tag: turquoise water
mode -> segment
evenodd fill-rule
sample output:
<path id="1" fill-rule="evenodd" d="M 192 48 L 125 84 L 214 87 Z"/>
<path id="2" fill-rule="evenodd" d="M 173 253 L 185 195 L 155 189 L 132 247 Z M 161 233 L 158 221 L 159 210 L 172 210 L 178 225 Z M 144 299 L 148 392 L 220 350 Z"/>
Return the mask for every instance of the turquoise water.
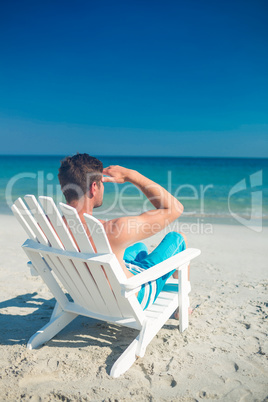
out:
<path id="1" fill-rule="evenodd" d="M 167 189 L 181 201 L 185 208 L 183 219 L 203 218 L 207 220 L 222 220 L 235 221 L 232 214 L 238 215 L 248 219 L 253 216 L 265 222 L 268 218 L 268 159 L 211 158 L 121 157 L 99 157 L 105 166 L 116 164 L 137 170 L 144 175 L 157 182 Z M 0 156 L 0 214 L 11 214 L 10 206 L 15 199 L 26 194 L 45 195 L 52 196 L 56 202 L 64 201 L 58 182 L 57 175 L 62 156 Z M 151 204 L 147 200 L 134 186 L 129 184 L 117 185 L 105 182 L 105 195 L 102 207 L 95 209 L 95 216 L 101 218 L 108 218 L 128 214 L 138 214 L 151 208 Z M 230 197 L 230 191 L 236 191 Z M 252 199 L 252 193 L 256 194 Z M 240 187 L 236 186 L 240 182 Z"/>

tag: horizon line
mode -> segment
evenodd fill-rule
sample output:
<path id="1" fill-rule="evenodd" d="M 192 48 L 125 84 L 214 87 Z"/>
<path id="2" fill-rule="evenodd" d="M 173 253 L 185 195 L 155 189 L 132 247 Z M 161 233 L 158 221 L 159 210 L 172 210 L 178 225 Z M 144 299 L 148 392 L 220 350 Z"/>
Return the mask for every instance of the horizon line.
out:
<path id="1" fill-rule="evenodd" d="M 131 158 L 178 158 L 201 159 L 236 159 L 268 159 L 268 157 L 258 156 L 189 156 L 167 155 L 124 155 L 102 154 L 104 155 L 99 154 L 95 154 L 95 156 L 100 157 L 111 157 L 120 158 L 124 157 Z M 34 156 L 43 157 L 62 157 L 73 156 L 76 154 L 71 154 L 65 155 L 67 154 L 0 154 L 0 157 L 36 157 Z"/>

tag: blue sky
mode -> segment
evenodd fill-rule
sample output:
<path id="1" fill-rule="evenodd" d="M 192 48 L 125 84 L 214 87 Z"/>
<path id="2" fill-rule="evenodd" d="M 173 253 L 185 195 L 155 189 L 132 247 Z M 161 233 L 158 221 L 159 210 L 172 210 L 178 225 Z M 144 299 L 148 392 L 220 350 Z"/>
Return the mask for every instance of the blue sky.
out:
<path id="1" fill-rule="evenodd" d="M 0 16 L 0 114 L 1 154 L 71 154 L 77 151 L 98 155 L 139 155 L 268 157 L 268 5 L 266 0 L 246 1 L 214 1 L 145 1 L 26 1 L 2 2 Z"/>

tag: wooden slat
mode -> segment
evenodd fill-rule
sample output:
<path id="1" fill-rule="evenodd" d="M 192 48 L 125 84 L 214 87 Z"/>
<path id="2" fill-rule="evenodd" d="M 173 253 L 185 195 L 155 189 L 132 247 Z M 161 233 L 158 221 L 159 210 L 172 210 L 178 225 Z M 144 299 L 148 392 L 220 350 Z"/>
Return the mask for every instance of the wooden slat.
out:
<path id="1" fill-rule="evenodd" d="M 63 245 L 66 250 L 71 251 L 78 251 L 77 247 L 63 219 L 52 198 L 40 196 L 39 200 L 51 222 Z M 90 274 L 86 275 L 85 271 L 86 267 L 85 263 L 79 261 L 75 261 L 71 260 L 72 266 L 73 267 L 69 267 L 71 271 L 76 270 L 75 274 L 74 272 L 75 278 L 78 274 L 81 282 L 79 286 L 80 293 L 81 293 L 88 309 L 93 309 L 93 311 L 97 311 L 97 305 L 91 293 L 86 285 L 90 284 L 90 291 L 93 287 L 93 289 L 94 296 L 97 291 L 96 289 L 94 293 L 94 289 L 96 286 Z M 85 282 L 83 278 L 86 278 L 86 282 Z M 83 272 L 83 275 L 80 273 Z"/>
<path id="2" fill-rule="evenodd" d="M 72 288 L 72 292 L 76 294 L 76 298 L 77 296 L 80 298 L 81 302 L 84 306 L 88 306 L 88 301 L 91 296 L 88 293 L 83 281 L 78 273 L 74 264 L 71 260 L 66 257 L 60 257 L 58 258 L 61 264 L 62 265 L 57 267 L 61 272 L 63 277 L 64 276 L 66 277 L 64 278 L 70 282 L 70 287 Z"/>
<path id="3" fill-rule="evenodd" d="M 107 305 L 104 300 L 94 279 L 92 273 L 91 275 L 91 270 L 85 262 L 82 262 L 75 260 L 75 263 L 77 267 L 77 269 L 83 281 L 83 282 L 87 289 L 87 291 L 90 295 L 94 303 L 90 304 L 90 299 L 87 305 L 88 309 L 92 308 L 94 312 L 98 312 L 103 315 L 105 315 L 109 314 L 109 309 L 108 311 Z"/>
<path id="4" fill-rule="evenodd" d="M 83 225 L 75 208 L 72 207 L 62 203 L 59 203 L 60 207 L 62 211 L 70 229 L 76 241 L 81 252 L 93 253 L 95 252 L 93 248 L 87 235 Z"/>
<path id="5" fill-rule="evenodd" d="M 78 250 L 72 237 L 61 215 L 52 198 L 50 197 L 40 196 L 39 199 L 40 203 L 42 206 L 54 228 L 66 250 L 71 251 L 78 251 Z"/>
<path id="6" fill-rule="evenodd" d="M 53 247 L 63 249 L 63 246 L 47 218 L 44 212 L 34 196 L 32 195 L 26 195 L 24 198 L 31 210 L 32 215 L 34 216 L 37 222 L 46 236 L 50 243 Z"/>
<path id="7" fill-rule="evenodd" d="M 126 276 L 123 271 L 117 259 L 114 254 L 113 258 L 114 257 L 110 264 L 102 264 L 103 267 L 113 290 L 114 295 L 117 301 L 118 305 L 123 317 L 136 317 L 137 322 L 141 323 L 144 319 L 144 315 L 140 305 L 137 300 L 136 296 L 134 294 L 133 298 L 128 298 L 132 300 L 128 300 L 122 295 L 122 291 L 120 283 L 126 282 Z"/>
<path id="8" fill-rule="evenodd" d="M 31 260 L 35 268 L 46 284 L 61 307 L 63 310 L 64 308 L 68 302 L 68 300 L 66 296 L 60 287 L 47 266 L 46 263 L 40 255 L 40 254 L 25 248 L 24 250 L 29 259 Z"/>
<path id="9" fill-rule="evenodd" d="M 76 303 L 81 304 L 85 307 L 85 302 L 80 292 L 77 287 L 76 282 L 68 273 L 60 258 L 45 253 L 41 253 L 46 261 L 59 280 L 68 292 L 72 298 Z"/>
<path id="10" fill-rule="evenodd" d="M 85 220 L 94 243 L 98 253 L 113 253 L 113 252 L 110 245 L 105 231 L 101 222 L 92 216 L 90 215 L 85 213 L 84 216 Z"/>
<path id="11" fill-rule="evenodd" d="M 14 215 L 17 219 L 26 232 L 30 239 L 37 241 L 38 241 L 36 236 L 34 232 L 33 232 L 31 228 L 26 221 L 20 211 L 16 206 L 14 203 L 11 207 L 12 211 Z"/>
<path id="12" fill-rule="evenodd" d="M 114 294 L 111 288 L 102 268 L 102 264 L 100 263 L 91 262 L 90 265 L 90 270 L 93 277 L 95 281 L 103 300 L 110 315 L 119 317 L 123 315 L 122 314 L 119 308 Z"/>
<path id="13" fill-rule="evenodd" d="M 48 240 L 38 225 L 33 217 L 24 203 L 21 198 L 18 198 L 14 203 L 17 208 L 23 216 L 24 220 L 25 220 L 32 231 L 35 235 L 39 243 L 46 245 L 50 245 L 49 244 Z"/>
<path id="14" fill-rule="evenodd" d="M 49 264 L 60 281 L 76 303 L 81 303 L 84 307 L 86 304 L 86 300 L 81 292 L 81 288 L 83 288 L 83 284 L 70 259 L 66 257 L 62 256 L 54 256 L 53 254 L 43 253 L 42 251 L 42 255 L 47 258 L 48 264 Z"/>

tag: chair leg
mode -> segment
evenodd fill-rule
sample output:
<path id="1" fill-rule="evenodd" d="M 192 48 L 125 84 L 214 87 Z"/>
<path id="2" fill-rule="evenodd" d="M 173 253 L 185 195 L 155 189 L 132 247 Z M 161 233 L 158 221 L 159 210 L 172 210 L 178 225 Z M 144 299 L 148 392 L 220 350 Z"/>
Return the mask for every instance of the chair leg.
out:
<path id="1" fill-rule="evenodd" d="M 148 345 L 153 338 L 157 332 L 151 328 L 149 324 L 148 322 L 149 321 L 145 322 L 138 337 L 137 336 L 138 343 L 136 352 L 136 356 L 139 357 L 144 357 L 146 349 Z"/>
<path id="2" fill-rule="evenodd" d="M 48 324 L 47 324 L 38 331 L 32 336 L 28 342 L 27 347 L 29 349 L 34 349 L 50 340 L 51 339 L 56 335 L 66 326 L 74 319 L 77 317 L 77 314 L 62 311 L 61 313 L 57 314 L 54 318 L 52 317 Z"/>
<path id="3" fill-rule="evenodd" d="M 130 368 L 137 358 L 136 355 L 136 350 L 137 350 L 139 335 L 128 347 L 123 353 L 117 360 L 112 367 L 110 372 L 110 376 L 114 378 L 116 378 L 123 374 Z"/>
<path id="4" fill-rule="evenodd" d="M 164 314 L 157 320 L 152 324 L 152 322 L 145 322 L 139 334 L 133 342 L 129 346 L 113 365 L 110 374 L 112 377 L 116 378 L 125 373 L 132 365 L 138 357 L 143 357 L 145 353 L 147 347 L 154 337 L 162 327 L 169 317 L 173 310 L 172 305 L 170 310 L 166 310 Z"/>
<path id="5" fill-rule="evenodd" d="M 63 312 L 63 310 L 60 306 L 58 302 L 56 302 L 51 316 L 50 321 L 51 321 L 55 318 L 62 312 Z"/>
<path id="6" fill-rule="evenodd" d="M 179 295 L 178 293 L 179 299 L 179 328 L 180 332 L 182 332 L 186 329 L 188 328 L 188 323 L 189 319 L 188 317 L 189 311 L 188 313 L 189 303 L 189 298 L 188 293 L 189 295 L 188 273 L 188 266 L 186 263 L 179 271 Z"/>

